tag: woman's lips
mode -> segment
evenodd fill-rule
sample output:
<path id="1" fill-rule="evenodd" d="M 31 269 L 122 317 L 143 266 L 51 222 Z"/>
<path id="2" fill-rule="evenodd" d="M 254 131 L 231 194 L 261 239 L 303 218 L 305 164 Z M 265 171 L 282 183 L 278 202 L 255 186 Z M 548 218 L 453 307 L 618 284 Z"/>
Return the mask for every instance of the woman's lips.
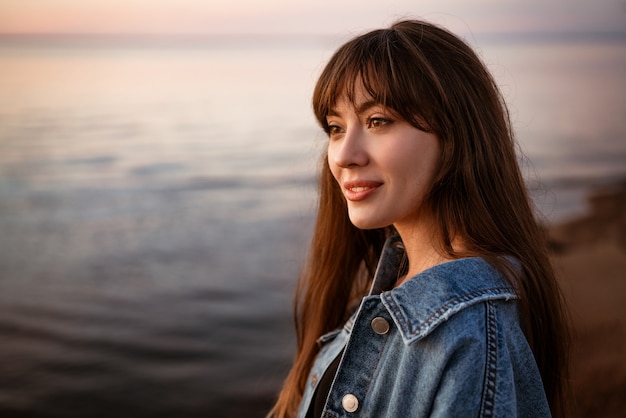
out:
<path id="1" fill-rule="evenodd" d="M 365 199 L 379 188 L 383 184 L 375 181 L 361 180 L 357 181 L 351 181 L 343 183 L 344 192 L 346 199 L 353 202 L 360 201 Z"/>

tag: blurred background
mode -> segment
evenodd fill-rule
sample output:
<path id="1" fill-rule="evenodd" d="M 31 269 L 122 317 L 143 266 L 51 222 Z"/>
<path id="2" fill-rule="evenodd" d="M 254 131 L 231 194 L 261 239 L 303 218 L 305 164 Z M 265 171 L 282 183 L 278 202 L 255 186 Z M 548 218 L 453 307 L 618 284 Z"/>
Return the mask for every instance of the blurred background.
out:
<path id="1" fill-rule="evenodd" d="M 315 208 L 315 172 L 325 139 L 311 115 L 310 96 L 317 76 L 335 48 L 355 35 L 404 17 L 420 17 L 445 26 L 461 36 L 478 51 L 497 80 L 509 104 L 521 152 L 521 162 L 541 218 L 551 234 L 555 262 L 573 313 L 576 365 L 572 378 L 582 416 L 614 416 L 625 411 L 626 374 L 624 370 L 626 273 L 624 180 L 626 173 L 626 2 L 619 0 L 491 1 L 487 0 L 377 1 L 197 0 L 0 0 L 0 417 L 262 417 L 271 405 L 288 368 L 295 347 L 290 304 L 298 271 L 305 254 Z"/>

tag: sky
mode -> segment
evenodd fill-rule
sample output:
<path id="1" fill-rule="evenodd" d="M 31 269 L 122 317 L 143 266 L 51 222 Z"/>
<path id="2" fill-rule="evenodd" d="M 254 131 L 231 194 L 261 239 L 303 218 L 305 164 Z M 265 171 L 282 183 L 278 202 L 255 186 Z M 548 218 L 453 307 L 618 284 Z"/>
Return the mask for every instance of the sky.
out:
<path id="1" fill-rule="evenodd" d="M 385 26 L 402 17 L 419 17 L 444 25 L 455 31 L 480 33 L 489 32 L 598 32 L 611 31 L 626 32 L 626 0 L 374 0 L 0 0 L 0 33 L 80 33 L 171 34 L 175 33 L 190 34 L 337 34 Z"/>

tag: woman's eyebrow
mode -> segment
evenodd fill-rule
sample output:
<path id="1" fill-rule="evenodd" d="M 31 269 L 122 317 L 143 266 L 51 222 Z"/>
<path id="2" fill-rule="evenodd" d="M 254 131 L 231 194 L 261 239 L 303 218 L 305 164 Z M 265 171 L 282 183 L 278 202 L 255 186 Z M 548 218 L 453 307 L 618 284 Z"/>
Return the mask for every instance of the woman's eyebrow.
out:
<path id="1" fill-rule="evenodd" d="M 381 104 L 374 100 L 370 100 L 362 103 L 356 106 L 355 107 L 355 112 L 360 115 L 366 112 L 372 108 L 376 106 L 380 106 Z M 330 108 L 326 114 L 327 117 L 336 117 L 341 116 L 339 112 L 333 108 Z"/>
<path id="2" fill-rule="evenodd" d="M 327 113 L 326 112 L 326 117 L 336 117 L 340 116 L 338 112 L 333 109 L 329 109 Z"/>
<path id="3" fill-rule="evenodd" d="M 381 104 L 378 102 L 373 100 L 369 100 L 362 103 L 357 106 L 356 107 L 356 113 L 360 115 L 361 114 L 371 109 L 373 107 L 378 106 Z"/>

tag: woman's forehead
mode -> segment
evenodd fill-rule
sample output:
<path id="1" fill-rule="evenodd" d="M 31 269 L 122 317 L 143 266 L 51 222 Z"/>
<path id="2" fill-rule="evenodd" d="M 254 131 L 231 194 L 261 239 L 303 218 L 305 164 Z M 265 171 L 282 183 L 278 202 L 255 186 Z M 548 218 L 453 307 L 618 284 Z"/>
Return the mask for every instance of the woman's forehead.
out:
<path id="1" fill-rule="evenodd" d="M 384 105 L 383 101 L 379 99 L 381 95 L 376 93 L 372 85 L 365 85 L 363 78 L 359 78 L 351 82 L 345 82 L 337 85 L 334 92 L 328 95 L 328 100 L 327 104 L 329 113 L 330 111 L 342 108 L 351 108 L 358 111 L 376 105 Z"/>

